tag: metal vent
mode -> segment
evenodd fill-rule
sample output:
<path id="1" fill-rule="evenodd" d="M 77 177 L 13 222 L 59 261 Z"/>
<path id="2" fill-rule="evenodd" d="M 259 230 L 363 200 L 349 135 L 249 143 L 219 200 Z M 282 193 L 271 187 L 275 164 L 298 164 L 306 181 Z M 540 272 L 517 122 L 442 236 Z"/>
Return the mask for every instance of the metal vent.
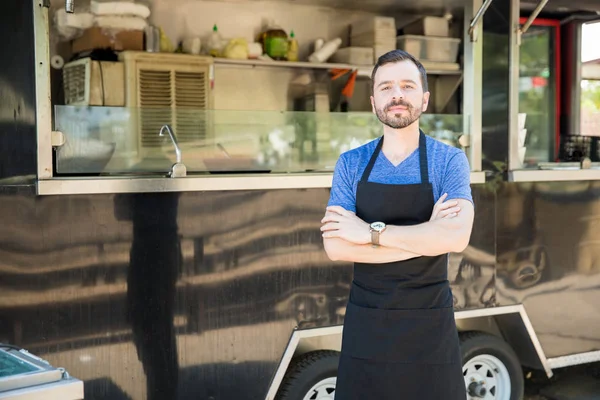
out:
<path id="1" fill-rule="evenodd" d="M 160 146 L 164 139 L 157 135 L 162 125 L 172 123 L 173 88 L 172 87 L 172 71 L 165 70 L 140 69 L 138 72 L 138 85 L 139 107 L 137 111 L 140 113 L 141 139 L 142 146 L 147 147 L 151 147 Z"/>
<path id="2" fill-rule="evenodd" d="M 207 82 L 207 74 L 204 72 L 185 72 L 175 71 L 175 92 L 176 120 L 175 124 L 177 128 L 176 132 L 182 142 L 203 139 L 206 137 L 206 117 L 203 111 L 207 109 L 207 96 L 206 92 Z"/>
<path id="3" fill-rule="evenodd" d="M 141 143 L 143 147 L 155 147 L 165 144 L 165 139 L 157 135 L 163 124 L 170 124 L 181 142 L 205 139 L 207 130 L 206 123 L 207 118 L 203 111 L 208 108 L 207 88 L 208 72 L 202 71 L 187 72 L 178 70 L 177 66 L 157 64 L 147 68 L 141 66 L 138 70 L 138 84 L 139 108 L 141 127 Z"/>
<path id="4" fill-rule="evenodd" d="M 76 64 L 68 65 L 63 68 L 63 83 L 65 100 L 65 104 L 69 105 L 78 104 L 82 104 L 86 102 L 86 86 L 88 83 L 86 80 L 86 70 L 91 65 L 88 63 L 78 63 Z"/>

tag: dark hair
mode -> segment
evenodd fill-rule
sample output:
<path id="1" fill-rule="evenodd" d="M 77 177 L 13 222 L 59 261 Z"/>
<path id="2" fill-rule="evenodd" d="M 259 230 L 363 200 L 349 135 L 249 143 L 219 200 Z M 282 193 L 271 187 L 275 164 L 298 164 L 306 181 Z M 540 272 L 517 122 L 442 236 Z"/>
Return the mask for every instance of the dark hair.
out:
<path id="1" fill-rule="evenodd" d="M 413 56 L 404 50 L 396 49 L 384 54 L 378 58 L 378 60 L 371 74 L 372 86 L 375 82 L 375 76 L 378 69 L 381 66 L 392 63 L 395 63 L 408 60 L 412 62 L 418 69 L 420 73 L 421 77 L 421 81 L 424 93 L 428 91 L 427 73 L 422 63 Z"/>

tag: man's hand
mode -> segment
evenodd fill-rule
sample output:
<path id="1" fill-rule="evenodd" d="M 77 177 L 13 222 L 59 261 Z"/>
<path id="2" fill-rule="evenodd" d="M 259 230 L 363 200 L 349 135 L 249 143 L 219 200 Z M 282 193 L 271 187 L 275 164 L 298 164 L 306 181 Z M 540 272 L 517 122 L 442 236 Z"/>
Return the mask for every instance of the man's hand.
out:
<path id="1" fill-rule="evenodd" d="M 434 206 L 430 221 L 438 219 L 447 219 L 456 217 L 460 211 L 460 207 L 458 205 L 458 201 L 454 200 L 446 202 L 443 201 L 449 196 L 445 192 L 438 200 Z"/>
<path id="2" fill-rule="evenodd" d="M 339 206 L 327 207 L 326 215 L 321 221 L 322 225 L 321 230 L 324 238 L 339 238 L 355 244 L 368 244 L 371 242 L 370 225 L 362 220 L 353 213 Z M 456 200 L 444 202 L 448 194 L 444 194 L 435 204 L 430 221 L 438 219 L 448 219 L 456 217 L 460 211 L 460 207 L 457 206 L 458 202 Z"/>
<path id="3" fill-rule="evenodd" d="M 356 214 L 339 206 L 331 206 L 326 209 L 327 211 L 325 217 L 320 221 L 323 225 L 321 228 L 323 238 L 339 238 L 351 243 L 362 245 L 371 243 L 370 225 L 356 216 Z"/>

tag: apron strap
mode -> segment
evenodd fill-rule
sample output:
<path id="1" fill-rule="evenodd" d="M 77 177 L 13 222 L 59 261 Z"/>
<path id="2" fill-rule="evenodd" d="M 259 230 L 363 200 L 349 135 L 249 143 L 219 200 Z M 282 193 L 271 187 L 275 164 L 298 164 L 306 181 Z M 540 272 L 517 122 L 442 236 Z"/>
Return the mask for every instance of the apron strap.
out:
<path id="1" fill-rule="evenodd" d="M 421 183 L 425 185 L 429 185 L 428 161 L 427 152 L 426 137 L 424 133 L 420 129 L 419 142 L 419 157 L 420 165 Z M 382 148 L 384 137 L 383 135 L 379 141 L 376 148 L 373 153 L 363 173 L 361 178 L 361 182 L 366 182 L 371 174 L 372 170 Z"/>
<path id="2" fill-rule="evenodd" d="M 361 182 L 366 182 L 368 179 L 370 175 L 375 163 L 382 148 L 384 137 L 385 136 L 382 136 L 379 141 L 377 146 L 372 156 L 371 157 L 367 166 L 365 169 L 361 178 Z"/>
<path id="3" fill-rule="evenodd" d="M 419 144 L 420 162 L 421 183 L 424 185 L 429 185 L 428 161 L 427 152 L 426 137 L 422 130 L 420 130 Z"/>

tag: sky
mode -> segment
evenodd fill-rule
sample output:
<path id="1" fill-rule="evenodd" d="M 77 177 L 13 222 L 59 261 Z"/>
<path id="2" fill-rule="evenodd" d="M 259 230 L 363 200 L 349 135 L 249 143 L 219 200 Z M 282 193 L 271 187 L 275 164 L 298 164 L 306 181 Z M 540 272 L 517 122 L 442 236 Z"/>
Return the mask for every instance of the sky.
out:
<path id="1" fill-rule="evenodd" d="M 582 63 L 591 60 L 600 59 L 600 46 L 598 46 L 598 39 L 600 36 L 600 22 L 594 22 L 594 23 L 583 24 L 582 37 Z"/>

